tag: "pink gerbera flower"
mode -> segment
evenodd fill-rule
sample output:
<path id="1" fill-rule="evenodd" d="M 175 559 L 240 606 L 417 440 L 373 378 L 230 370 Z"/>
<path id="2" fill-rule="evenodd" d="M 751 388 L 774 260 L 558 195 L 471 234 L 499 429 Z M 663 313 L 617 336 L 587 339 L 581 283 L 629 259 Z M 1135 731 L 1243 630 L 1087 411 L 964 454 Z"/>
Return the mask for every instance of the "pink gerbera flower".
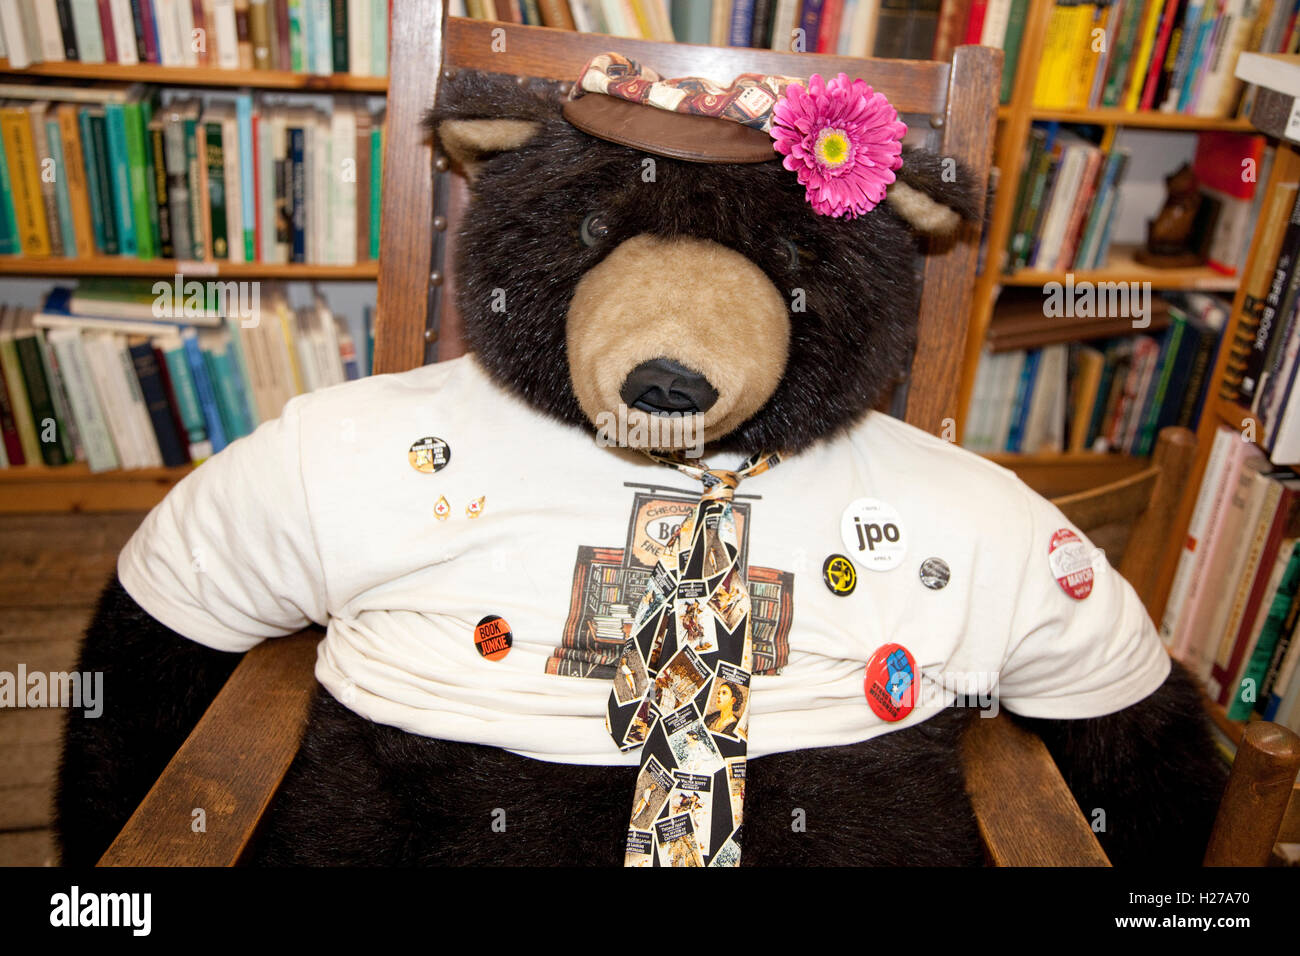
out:
<path id="1" fill-rule="evenodd" d="M 860 78 L 851 81 L 842 72 L 827 84 L 819 74 L 811 76 L 806 89 L 798 83 L 787 86 L 784 97 L 775 104 L 770 132 L 776 151 L 784 155 L 783 167 L 797 173 L 798 181 L 806 187 L 807 198 L 818 214 L 852 219 L 869 211 L 884 199 L 887 187 L 895 180 L 894 171 L 901 167 L 902 139 L 907 129 L 888 100 Z"/>

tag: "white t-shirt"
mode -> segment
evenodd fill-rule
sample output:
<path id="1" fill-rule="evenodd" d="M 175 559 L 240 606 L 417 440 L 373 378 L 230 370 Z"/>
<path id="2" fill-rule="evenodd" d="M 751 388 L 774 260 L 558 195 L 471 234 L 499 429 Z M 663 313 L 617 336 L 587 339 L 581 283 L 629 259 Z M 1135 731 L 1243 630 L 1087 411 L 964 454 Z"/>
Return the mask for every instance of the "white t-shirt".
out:
<path id="1" fill-rule="evenodd" d="M 661 545 L 699 496 L 694 480 L 631 450 L 599 446 L 591 435 L 543 416 L 489 380 L 472 356 L 395 375 L 376 376 L 294 398 L 283 413 L 194 470 L 150 514 L 121 554 L 117 569 L 126 591 L 156 619 L 198 643 L 237 652 L 315 622 L 327 626 L 315 673 L 334 698 L 364 717 L 426 736 L 498 746 L 526 756 L 569 763 L 636 764 L 638 753 L 621 754 L 604 728 L 606 704 L 623 639 Z M 1066 593 L 1058 574 L 1079 593 L 1088 571 L 1049 563 L 1049 547 L 1069 524 L 1057 509 L 1000 467 L 883 414 L 869 413 L 856 427 L 740 484 L 734 505 L 751 594 L 755 649 L 749 732 L 749 756 L 857 742 L 931 718 L 963 691 L 995 689 L 1003 706 L 1028 717 L 1081 718 L 1111 713 L 1152 693 L 1169 673 L 1169 661 L 1134 590 L 1082 539 L 1092 561 L 1092 589 L 1081 600 Z M 864 664 L 877 648 L 894 642 L 907 648 L 922 674 L 916 708 L 900 722 L 878 718 L 864 697 Z M 514 643 L 503 658 L 488 659 L 475 647 L 475 625 L 492 614 L 505 619 Z M 857 583 L 849 595 L 835 595 L 823 580 L 823 562 L 834 553 L 857 558 Z M 414 469 L 407 451 L 426 436 L 446 442 L 448 461 L 434 472 Z M 921 582 L 920 567 L 931 557 L 947 563 L 949 582 L 936 590 Z M 857 527 L 878 526 L 859 540 Z"/>

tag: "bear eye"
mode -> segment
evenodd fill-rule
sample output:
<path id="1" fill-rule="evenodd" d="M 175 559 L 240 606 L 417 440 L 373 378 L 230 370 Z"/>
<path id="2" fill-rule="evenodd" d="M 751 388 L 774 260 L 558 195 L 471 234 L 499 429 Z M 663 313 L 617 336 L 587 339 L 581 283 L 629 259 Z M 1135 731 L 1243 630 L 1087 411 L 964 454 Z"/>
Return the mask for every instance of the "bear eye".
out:
<path id="1" fill-rule="evenodd" d="M 785 238 L 777 238 L 773 244 L 772 249 L 773 256 L 782 263 L 785 268 L 794 271 L 798 269 L 800 260 L 800 249 L 794 242 Z"/>
<path id="2" fill-rule="evenodd" d="M 580 232 L 583 243 L 587 246 L 592 246 L 598 241 L 608 235 L 609 229 L 604 213 L 595 212 L 586 216 L 582 222 Z"/>

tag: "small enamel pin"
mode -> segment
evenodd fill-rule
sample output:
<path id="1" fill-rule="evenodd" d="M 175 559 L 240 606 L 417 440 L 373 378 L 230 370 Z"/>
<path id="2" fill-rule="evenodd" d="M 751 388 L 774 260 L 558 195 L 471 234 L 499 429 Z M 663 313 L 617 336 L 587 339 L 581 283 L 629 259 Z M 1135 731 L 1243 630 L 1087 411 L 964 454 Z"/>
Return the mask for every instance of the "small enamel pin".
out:
<path id="1" fill-rule="evenodd" d="M 466 507 L 466 515 L 470 518 L 476 518 L 481 515 L 485 506 L 485 496 L 482 496 L 477 499 L 470 502 Z"/>

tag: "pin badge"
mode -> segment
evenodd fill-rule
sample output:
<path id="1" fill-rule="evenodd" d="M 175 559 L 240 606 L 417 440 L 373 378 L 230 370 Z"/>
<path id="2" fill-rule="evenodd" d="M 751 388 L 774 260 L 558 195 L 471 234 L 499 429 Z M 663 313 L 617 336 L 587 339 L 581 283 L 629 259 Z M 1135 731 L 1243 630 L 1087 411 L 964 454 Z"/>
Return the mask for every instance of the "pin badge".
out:
<path id="1" fill-rule="evenodd" d="M 435 516 L 439 521 L 444 520 L 450 515 L 450 506 L 445 497 L 441 495 L 435 504 L 433 510 Z"/>
<path id="2" fill-rule="evenodd" d="M 492 661 L 500 660 L 506 656 L 513 644 L 512 632 L 507 622 L 498 615 L 488 615 L 481 619 L 475 628 L 474 641 L 477 649 L 481 656 Z"/>
<path id="3" fill-rule="evenodd" d="M 906 544 L 901 520 L 896 510 L 885 502 L 871 498 L 859 498 L 850 503 L 843 513 L 841 523 L 841 537 L 848 554 L 859 567 L 873 571 L 888 571 L 902 563 L 906 552 Z"/>
<path id="4" fill-rule="evenodd" d="M 408 451 L 408 460 L 413 468 L 422 473 L 431 474 L 441 470 L 449 464 L 451 453 L 449 444 L 438 437 L 425 437 L 412 444 Z"/>
<path id="5" fill-rule="evenodd" d="M 470 518 L 476 518 L 482 513 L 485 506 L 485 496 L 482 496 L 477 499 L 470 502 L 466 507 L 466 515 Z"/>
<path id="6" fill-rule="evenodd" d="M 854 591 L 857 581 L 857 574 L 851 560 L 842 554 L 831 554 L 825 561 L 822 569 L 824 582 L 832 593 L 841 596 L 847 596 Z"/>
<path id="7" fill-rule="evenodd" d="M 1058 584 L 1067 595 L 1076 600 L 1082 600 L 1088 597 L 1092 590 L 1094 581 L 1093 554 L 1081 538 L 1069 529 L 1060 529 L 1053 534 L 1049 544 L 1049 567 Z"/>
<path id="8" fill-rule="evenodd" d="M 867 661 L 864 680 L 864 692 L 871 710 L 883 720 L 892 722 L 904 719 L 914 708 L 916 697 L 918 675 L 912 655 L 901 645 L 893 643 L 883 645 L 874 652 Z"/>
<path id="9" fill-rule="evenodd" d="M 926 588 L 933 590 L 940 590 L 948 585 L 950 578 L 950 569 L 947 563 L 939 558 L 929 558 L 922 562 L 919 572 L 920 580 Z"/>

